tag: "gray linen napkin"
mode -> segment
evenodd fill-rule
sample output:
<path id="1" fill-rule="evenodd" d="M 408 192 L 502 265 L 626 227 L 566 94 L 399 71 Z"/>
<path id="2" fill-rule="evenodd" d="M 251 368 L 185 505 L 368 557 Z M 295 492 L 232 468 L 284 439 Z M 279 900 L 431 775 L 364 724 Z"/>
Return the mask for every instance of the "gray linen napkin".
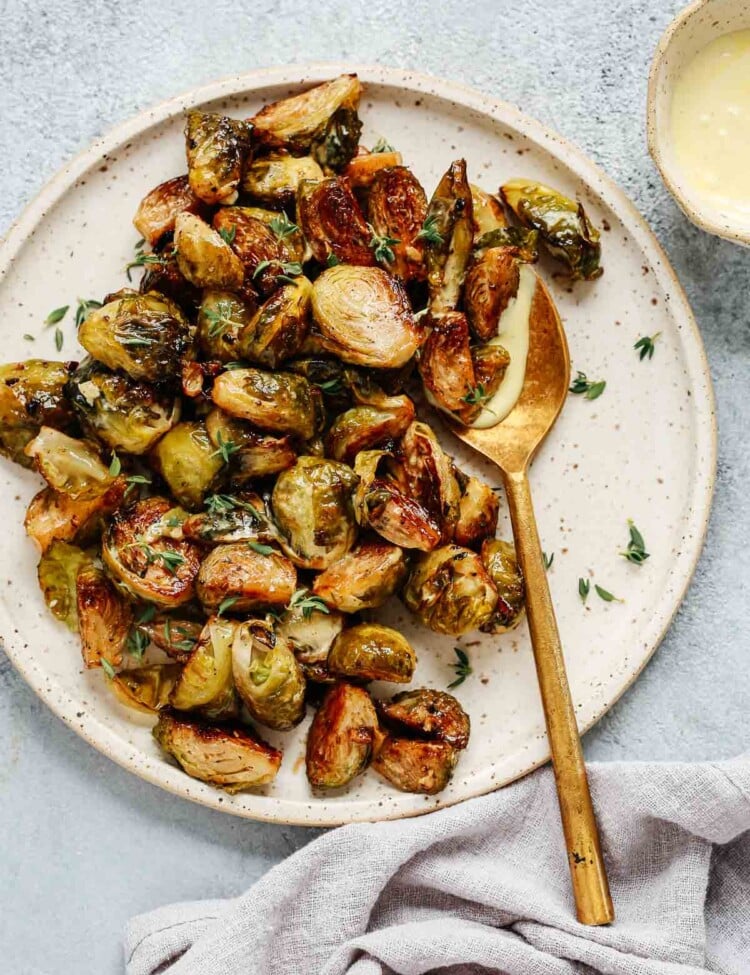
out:
<path id="1" fill-rule="evenodd" d="M 730 761 L 713 764 L 612 763 L 589 766 L 617 918 L 612 927 L 588 928 L 576 923 L 551 769 L 547 768 L 493 794 L 416 819 L 344 827 L 324 835 L 270 871 L 243 895 L 233 900 L 176 904 L 132 919 L 126 931 L 127 975 L 344 975 L 418 975 L 439 969 L 445 975 L 473 975 L 489 971 L 515 975 L 570 975 L 575 972 L 614 975 L 693 975 L 706 972 L 749 975 L 750 959 L 750 754 Z"/>

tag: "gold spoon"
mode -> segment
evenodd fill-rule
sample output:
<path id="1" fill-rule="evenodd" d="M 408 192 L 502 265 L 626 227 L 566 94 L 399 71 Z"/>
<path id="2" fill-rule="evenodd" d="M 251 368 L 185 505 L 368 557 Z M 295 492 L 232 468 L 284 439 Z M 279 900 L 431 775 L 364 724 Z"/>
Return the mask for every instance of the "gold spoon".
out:
<path id="1" fill-rule="evenodd" d="M 499 466 L 507 495 L 517 555 L 525 581 L 527 615 L 552 758 L 578 920 L 587 925 L 604 925 L 615 919 L 571 696 L 531 498 L 528 476 L 529 464 L 559 415 L 570 385 L 570 359 L 562 323 L 545 284 L 538 278 L 531 309 L 530 341 L 524 385 L 518 401 L 508 416 L 495 426 L 482 430 L 452 424 L 452 433 Z"/>

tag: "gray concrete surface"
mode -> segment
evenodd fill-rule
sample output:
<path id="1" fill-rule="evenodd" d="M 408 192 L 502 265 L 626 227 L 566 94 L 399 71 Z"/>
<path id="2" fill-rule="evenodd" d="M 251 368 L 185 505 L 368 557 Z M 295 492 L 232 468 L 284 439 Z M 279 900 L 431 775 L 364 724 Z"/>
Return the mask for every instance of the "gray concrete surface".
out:
<path id="1" fill-rule="evenodd" d="M 665 0 L 601 3 L 590 0 L 443 0 L 358 0 L 315 4 L 302 0 L 167 0 L 145 5 L 106 0 L 0 0 L 0 166 L 0 232 L 63 161 L 114 124 L 156 101 L 208 80 L 268 64 L 346 58 L 413 67 L 470 84 L 516 104 L 578 143 L 622 185 L 654 227 L 688 292 L 705 338 L 719 402 L 721 437 L 718 485 L 708 542 L 689 596 L 663 645 L 637 684 L 585 740 L 590 759 L 697 759 L 727 757 L 748 747 L 750 564 L 750 466 L 746 442 L 750 413 L 750 334 L 746 302 L 750 280 L 750 253 L 701 234 L 686 221 L 663 187 L 644 146 L 644 109 L 648 63 L 659 35 L 682 3 Z M 165 794 L 126 773 L 87 746 L 47 711 L 0 655 L 0 968 L 15 975 L 102 975 L 121 971 L 120 933 L 126 917 L 170 900 L 237 894 L 274 863 L 312 839 L 314 832 L 237 821 Z"/>

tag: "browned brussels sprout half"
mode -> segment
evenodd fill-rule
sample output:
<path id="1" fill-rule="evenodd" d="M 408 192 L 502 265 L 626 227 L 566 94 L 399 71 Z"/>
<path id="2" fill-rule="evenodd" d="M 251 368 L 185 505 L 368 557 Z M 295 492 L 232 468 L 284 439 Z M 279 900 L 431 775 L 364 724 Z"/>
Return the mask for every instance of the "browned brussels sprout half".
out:
<path id="1" fill-rule="evenodd" d="M 454 527 L 453 541 L 465 547 L 477 547 L 486 539 L 494 536 L 497 526 L 499 507 L 497 495 L 488 484 L 473 476 L 466 476 L 458 471 L 458 479 L 461 490 L 459 517 Z"/>
<path id="2" fill-rule="evenodd" d="M 137 628 L 156 646 L 173 659 L 181 663 L 185 663 L 192 653 L 203 629 L 203 623 L 190 619 L 183 619 L 167 614 L 159 614 L 145 621 L 138 621 Z"/>
<path id="3" fill-rule="evenodd" d="M 357 153 L 348 164 L 343 174 L 350 186 L 359 190 L 370 188 L 378 175 L 384 170 L 396 167 L 401 167 L 402 161 L 401 153 L 391 150 L 384 151 L 376 150 L 369 152 L 360 146 Z"/>
<path id="4" fill-rule="evenodd" d="M 281 433 L 292 433 L 306 440 L 312 438 L 317 431 L 320 418 L 321 397 L 319 391 L 300 376 L 285 372 L 272 373 L 253 368 L 229 370 L 218 376 L 213 387 L 212 396 L 214 403 L 228 414 L 248 421 L 263 429 Z"/>
<path id="5" fill-rule="evenodd" d="M 33 359 L 24 362 L 11 363 L 0 366 L 0 453 L 25 467 L 31 467 L 32 461 L 24 452 L 25 447 L 36 435 L 44 424 L 64 431 L 71 426 L 74 418 L 69 404 L 64 394 L 65 385 L 68 378 L 68 368 L 64 363 Z"/>
<path id="6" fill-rule="evenodd" d="M 368 219 L 377 238 L 394 240 L 392 244 L 386 245 L 387 251 L 384 255 L 384 262 L 390 271 L 402 280 L 423 279 L 425 275 L 422 232 L 427 212 L 427 202 L 423 188 L 408 168 L 401 166 L 381 170 L 373 181 L 368 198 Z"/>
<path id="7" fill-rule="evenodd" d="M 300 722 L 305 714 L 305 681 L 302 670 L 287 639 L 275 631 L 272 624 L 258 620 L 251 620 L 238 626 L 232 650 L 233 672 L 235 685 L 251 716 L 261 723 L 275 730 L 288 730 Z"/>
<path id="8" fill-rule="evenodd" d="M 42 427 L 37 435 L 25 448 L 26 455 L 33 459 L 35 466 L 50 487 L 58 493 L 66 495 L 75 500 L 92 500 L 105 494 L 112 486 L 116 478 L 103 463 L 98 452 L 86 441 L 78 440 L 49 427 Z"/>
<path id="9" fill-rule="evenodd" d="M 259 218 L 258 214 L 264 212 L 249 208 L 227 207 L 219 210 L 213 220 L 214 229 L 219 232 L 243 264 L 247 280 L 263 294 L 268 295 L 283 281 L 301 273 L 301 266 L 292 260 L 294 251 L 292 242 L 288 245 L 283 237 L 276 234 L 268 222 Z"/>
<path id="10" fill-rule="evenodd" d="M 481 557 L 498 593 L 498 601 L 494 612 L 490 618 L 482 627 L 485 632 L 502 633 L 515 627 L 523 616 L 525 605 L 525 585 L 516 558 L 515 548 L 511 542 L 492 538 L 486 540 L 482 546 Z"/>
<path id="11" fill-rule="evenodd" d="M 276 632 L 288 640 L 307 680 L 318 682 L 329 682 L 333 680 L 327 668 L 327 662 L 329 651 L 335 640 L 342 631 L 344 624 L 344 616 L 339 612 L 327 610 L 325 606 L 320 607 L 307 597 L 295 604 L 294 600 L 282 617 L 276 628 Z"/>
<path id="12" fill-rule="evenodd" d="M 428 627 L 438 633 L 459 635 L 481 627 L 491 620 L 498 601 L 497 590 L 481 559 L 476 553 L 456 545 L 448 545 L 418 557 L 403 594 L 406 606 Z"/>
<path id="13" fill-rule="evenodd" d="M 152 246 L 157 245 L 164 235 L 173 232 L 176 216 L 182 212 L 187 211 L 204 216 L 208 208 L 194 193 L 190 187 L 188 177 L 184 175 L 168 180 L 158 185 L 143 198 L 132 222 L 144 240 Z"/>
<path id="14" fill-rule="evenodd" d="M 478 256 L 485 249 L 492 248 L 511 249 L 518 261 L 526 263 L 536 263 L 538 259 L 538 245 L 539 233 L 535 230 L 519 226 L 508 226 L 495 229 L 484 234 L 476 241 L 474 253 Z"/>
<path id="15" fill-rule="evenodd" d="M 458 757 L 458 752 L 452 745 L 443 741 L 429 741 L 398 738 L 388 736 L 379 749 L 373 763 L 373 769 L 399 789 L 406 792 L 431 795 L 438 793 L 446 787 L 450 779 Z"/>
<path id="16" fill-rule="evenodd" d="M 493 247 L 480 251 L 473 261 L 466 276 L 464 291 L 464 307 L 472 332 L 478 340 L 486 342 L 497 335 L 500 316 L 517 293 L 520 280 L 519 263 L 513 248 Z"/>
<path id="17" fill-rule="evenodd" d="M 591 280 L 600 276 L 604 270 L 600 267 L 601 249 L 599 233 L 590 222 L 582 204 L 545 185 L 524 179 L 515 179 L 501 186 L 502 198 L 523 226 L 538 231 L 542 241 L 552 256 L 564 262 L 569 267 L 572 278 Z"/>
<path id="18" fill-rule="evenodd" d="M 297 157 L 287 154 L 277 153 L 255 160 L 247 169 L 243 178 L 243 190 L 260 203 L 278 209 L 288 209 L 294 206 L 299 185 L 304 180 L 316 181 L 323 179 L 324 174 L 317 162 L 310 156 Z"/>
<path id="19" fill-rule="evenodd" d="M 208 204 L 232 203 L 236 201 L 244 163 L 250 151 L 251 127 L 246 122 L 215 114 L 190 111 L 188 115 L 185 133 L 188 170 L 190 187 L 195 195 Z"/>
<path id="20" fill-rule="evenodd" d="M 292 437 L 288 435 L 277 437 L 261 432 L 241 420 L 236 419 L 216 408 L 206 417 L 206 426 L 210 437 L 217 450 L 227 449 L 226 444 L 232 444 L 230 458 L 232 479 L 235 484 L 241 485 L 259 478 L 276 474 L 292 466 L 296 462 L 297 452 Z"/>
<path id="21" fill-rule="evenodd" d="M 197 421 L 179 423 L 159 441 L 150 454 L 151 464 L 168 485 L 170 491 L 180 505 L 191 511 L 197 510 L 201 506 L 206 495 L 216 488 L 220 481 L 225 462 L 209 437 L 204 423 Z"/>
<path id="22" fill-rule="evenodd" d="M 74 632 L 77 630 L 78 622 L 76 591 L 76 582 L 79 571 L 85 566 L 91 564 L 91 557 L 77 546 L 61 541 L 54 541 L 43 554 L 38 565 L 38 581 L 46 603 L 52 614 Z"/>
<path id="23" fill-rule="evenodd" d="M 473 242 L 473 214 L 471 190 L 467 181 L 465 159 L 454 161 L 438 185 L 428 207 L 422 238 L 424 245 L 431 310 L 435 313 L 456 310 Z"/>
<path id="24" fill-rule="evenodd" d="M 122 598 L 103 571 L 92 562 L 82 565 L 76 576 L 76 592 L 78 623 L 84 664 L 88 668 L 100 666 L 103 659 L 116 666 L 121 662 L 123 649 L 131 627 L 133 616 L 131 606 Z"/>
<path id="25" fill-rule="evenodd" d="M 149 714 L 161 711 L 169 705 L 170 694 L 183 668 L 177 663 L 165 663 L 134 668 L 121 671 L 109 683 L 109 687 L 123 705 L 138 711 Z"/>
<path id="26" fill-rule="evenodd" d="M 239 542 L 219 545 L 212 549 L 202 562 L 197 580 L 197 595 L 207 612 L 218 611 L 223 605 L 233 612 L 240 613 L 262 607 L 273 608 L 286 607 L 296 588 L 296 571 L 294 566 L 287 558 L 275 551 L 267 552 L 267 546 L 252 547 L 254 543 Z"/>
<path id="27" fill-rule="evenodd" d="M 374 623 L 363 623 L 344 630 L 336 640 L 329 654 L 328 665 L 332 672 L 349 677 L 367 680 L 380 680 L 407 684 L 412 678 L 416 664 L 416 653 L 403 635 L 389 627 Z"/>
<path id="28" fill-rule="evenodd" d="M 77 499 L 55 492 L 48 487 L 39 492 L 30 502 L 24 522 L 25 531 L 39 546 L 44 553 L 55 540 L 71 542 L 85 545 L 94 540 L 101 530 L 103 519 L 119 508 L 127 489 L 125 478 L 118 478 L 105 493 L 89 500 Z"/>
<path id="29" fill-rule="evenodd" d="M 232 675 L 232 646 L 237 626 L 235 622 L 213 616 L 206 624 L 195 646 L 187 660 L 171 693 L 170 702 L 177 710 L 200 710 L 205 716 L 218 719 L 232 716 L 236 713 L 237 705 Z"/>
<path id="30" fill-rule="evenodd" d="M 407 574 L 407 558 L 402 549 L 385 541 L 373 540 L 363 542 L 317 576 L 313 585 L 313 592 L 325 601 L 327 605 L 346 613 L 354 613 L 366 609 L 379 607 L 400 587 Z"/>
<path id="31" fill-rule="evenodd" d="M 228 291 L 216 289 L 208 289 L 204 291 L 197 322 L 198 341 L 201 351 L 207 358 L 225 362 L 232 362 L 240 358 L 240 337 L 253 334 L 249 326 L 257 309 L 256 302 Z"/>
<path id="32" fill-rule="evenodd" d="M 337 177 L 332 177 L 316 182 L 304 181 L 300 184 L 297 201 L 297 220 L 316 260 L 323 265 L 332 257 L 343 263 L 358 266 L 370 266 L 375 264 L 375 259 L 370 243 L 372 236 L 356 198 L 344 180 Z"/>
<path id="33" fill-rule="evenodd" d="M 205 545 L 212 545 L 233 542 L 252 542 L 264 544 L 275 540 L 275 532 L 266 515 L 262 499 L 254 494 L 231 495 L 217 494 L 206 499 L 207 510 L 187 518 L 182 527 L 184 536 Z"/>
<path id="34" fill-rule="evenodd" d="M 377 715 L 372 700 L 365 689 L 349 684 L 338 684 L 328 691 L 311 724 L 308 735 L 306 755 L 306 767 L 308 780 L 314 787 L 335 788 L 344 786 L 367 767 L 371 757 L 378 726 Z"/>
<path id="35" fill-rule="evenodd" d="M 242 286 L 245 275 L 244 265 L 232 248 L 218 232 L 198 217 L 190 213 L 184 212 L 176 217 L 174 243 L 177 253 L 177 262 L 182 275 L 191 283 L 199 288 L 209 288 L 237 290 Z"/>
<path id="36" fill-rule="evenodd" d="M 427 738 L 445 742 L 458 749 L 464 749 L 468 744 L 470 732 L 470 718 L 455 697 L 448 693 L 430 688 L 416 688 L 398 693 L 388 701 L 382 701 L 378 703 L 379 712 L 388 724 L 393 726 L 397 734 L 410 734 L 423 738 Z"/>
<path id="37" fill-rule="evenodd" d="M 309 327 L 309 318 L 312 286 L 306 277 L 300 275 L 273 293 L 258 310 L 240 341 L 240 353 L 242 357 L 272 368 L 278 367 L 282 362 L 296 354 L 302 346 Z"/>
<path id="38" fill-rule="evenodd" d="M 158 245 L 152 253 L 153 259 L 145 262 L 145 272 L 142 277 L 138 289 L 140 293 L 158 292 L 176 303 L 192 320 L 201 300 L 201 290 L 184 276 L 177 261 L 177 254 L 172 242 L 168 237 L 163 243 Z"/>
<path id="39" fill-rule="evenodd" d="M 498 198 L 487 193 L 475 184 L 470 184 L 470 188 L 472 200 L 472 211 L 474 234 L 474 245 L 477 246 L 478 242 L 485 234 L 507 227 L 507 219 L 501 202 Z"/>
<path id="40" fill-rule="evenodd" d="M 414 403 L 405 395 L 390 397 L 383 394 L 377 399 L 378 405 L 358 405 L 340 414 L 336 417 L 326 437 L 326 448 L 330 456 L 349 464 L 353 463 L 358 453 L 398 439 L 404 434 L 415 415 Z"/>
<path id="41" fill-rule="evenodd" d="M 281 764 L 282 753 L 254 736 L 245 728 L 234 728 L 226 726 L 214 727 L 180 717 L 170 712 L 162 711 L 152 733 L 165 752 L 173 757 L 189 776 L 222 788 L 231 794 L 268 784 L 273 781 Z"/>
<path id="42" fill-rule="evenodd" d="M 278 245 L 281 260 L 290 264 L 285 268 L 272 268 L 279 281 L 298 273 L 293 264 L 310 260 L 311 254 L 300 229 L 287 215 L 276 210 L 260 207 L 248 206 L 227 208 L 225 212 L 231 217 L 240 214 L 261 222 L 270 230 Z M 231 225 L 228 229 L 231 237 Z M 262 274 L 257 277 L 262 281 Z"/>
<path id="43" fill-rule="evenodd" d="M 459 516 L 460 491 L 451 459 L 442 449 L 434 433 L 425 423 L 414 421 L 407 430 L 402 440 L 401 449 L 406 480 L 411 496 L 419 501 L 441 527 L 443 541 L 450 539 Z"/>

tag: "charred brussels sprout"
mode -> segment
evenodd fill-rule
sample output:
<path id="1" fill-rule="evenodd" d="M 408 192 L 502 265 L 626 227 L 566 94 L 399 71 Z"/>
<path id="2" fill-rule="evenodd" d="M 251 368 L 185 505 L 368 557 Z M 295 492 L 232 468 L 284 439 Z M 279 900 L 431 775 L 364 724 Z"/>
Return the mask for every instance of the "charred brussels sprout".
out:
<path id="1" fill-rule="evenodd" d="M 296 462 L 297 452 L 291 436 L 276 437 L 262 432 L 242 421 L 229 416 L 221 410 L 215 408 L 206 419 L 206 425 L 210 438 L 218 451 L 223 445 L 232 444 L 235 449 L 231 454 L 230 459 L 233 483 L 240 485 L 259 478 L 276 474 L 292 466 Z"/>
<path id="2" fill-rule="evenodd" d="M 213 220 L 213 226 L 225 240 L 231 241 L 230 247 L 243 264 L 247 280 L 263 294 L 267 295 L 274 291 L 281 280 L 295 273 L 299 274 L 301 269 L 291 265 L 292 245 L 287 247 L 285 240 L 276 235 L 271 226 L 257 215 L 265 212 L 239 207 L 227 207 L 219 210 Z"/>
<path id="3" fill-rule="evenodd" d="M 363 623 L 344 630 L 336 640 L 331 649 L 328 660 L 329 669 L 333 672 L 349 677 L 367 680 L 380 680 L 407 684 L 412 678 L 416 664 L 416 653 L 403 635 L 389 627 L 373 623 Z"/>
<path id="4" fill-rule="evenodd" d="M 317 576 L 312 591 L 328 605 L 346 613 L 354 613 L 366 609 L 379 607 L 401 586 L 407 574 L 407 559 L 405 553 L 397 546 L 384 541 L 364 541 Z"/>
<path id="5" fill-rule="evenodd" d="M 31 501 L 24 522 L 25 531 L 39 546 L 44 553 L 55 540 L 71 542 L 85 545 L 94 540 L 100 531 L 104 518 L 116 510 L 122 501 L 128 486 L 123 478 L 118 478 L 105 493 L 89 500 L 77 500 L 54 491 L 48 487 L 39 492 Z"/>
<path id="6" fill-rule="evenodd" d="M 275 730 L 287 730 L 298 724 L 305 715 L 305 681 L 301 667 L 296 658 L 288 641 L 275 631 L 271 624 L 258 620 L 252 620 L 239 625 L 232 648 L 232 664 L 235 685 L 251 716 L 261 723 Z"/>
<path id="7" fill-rule="evenodd" d="M 256 303 L 227 291 L 208 288 L 204 293 L 199 312 L 197 326 L 198 342 L 201 350 L 206 357 L 223 362 L 236 361 L 240 356 L 240 337 L 247 334 L 249 326 L 257 309 Z"/>
<path id="8" fill-rule="evenodd" d="M 239 613 L 261 607 L 274 608 L 286 606 L 296 589 L 296 570 L 289 560 L 276 551 L 265 555 L 244 542 L 219 545 L 211 550 L 202 562 L 197 580 L 197 594 L 207 612 L 217 611 L 223 603 L 233 612 Z"/>
<path id="9" fill-rule="evenodd" d="M 382 238 L 389 238 L 396 241 L 389 248 L 393 256 L 385 262 L 390 271 L 404 281 L 424 278 L 425 274 L 423 259 L 422 231 L 427 211 L 427 203 L 423 188 L 408 168 L 398 166 L 381 171 L 373 181 L 368 198 L 368 217 L 375 235 Z"/>
<path id="10" fill-rule="evenodd" d="M 38 565 L 38 580 L 46 603 L 52 614 L 74 632 L 77 630 L 78 620 L 76 592 L 76 582 L 79 571 L 85 566 L 91 564 L 91 557 L 77 546 L 61 541 L 54 541 L 43 554 Z"/>
<path id="11" fill-rule="evenodd" d="M 572 278 L 591 280 L 600 276 L 604 270 L 600 267 L 601 247 L 598 232 L 590 222 L 582 204 L 545 185 L 522 179 L 517 179 L 502 185 L 501 190 L 504 201 L 524 227 L 538 231 L 544 244 L 552 256 L 567 264 Z"/>
<path id="12" fill-rule="evenodd" d="M 332 256 L 342 263 L 359 266 L 370 266 L 376 263 L 370 244 L 371 234 L 359 205 L 352 191 L 342 178 L 332 177 L 317 182 L 303 181 L 299 187 L 297 203 L 297 220 L 316 260 L 324 265 Z"/>
<path id="13" fill-rule="evenodd" d="M 286 553 L 299 566 L 310 569 L 324 569 L 343 556 L 353 546 L 357 531 L 352 509 L 351 495 L 356 483 L 356 477 L 350 468 L 338 462 L 310 456 L 301 456 L 294 466 L 280 474 L 273 489 L 272 500 L 273 512 Z"/>
<path id="14" fill-rule="evenodd" d="M 335 788 L 344 786 L 367 767 L 371 757 L 378 726 L 377 715 L 372 700 L 365 689 L 348 684 L 338 684 L 328 691 L 310 726 L 307 742 L 306 759 L 307 778 L 314 787 Z"/>
<path id="15" fill-rule="evenodd" d="M 378 175 L 384 170 L 396 167 L 401 167 L 402 161 L 401 153 L 394 151 L 376 151 L 368 152 L 360 146 L 358 152 L 348 164 L 343 174 L 350 186 L 359 190 L 370 188 Z"/>
<path id="16" fill-rule="evenodd" d="M 240 341 L 240 350 L 242 357 L 275 369 L 284 361 L 297 353 L 301 347 L 308 330 L 312 286 L 306 277 L 300 276 L 276 291 L 258 310 Z"/>
<path id="17" fill-rule="evenodd" d="M 177 253 L 177 262 L 181 273 L 189 282 L 199 288 L 209 288 L 237 290 L 242 286 L 246 274 L 241 260 L 219 233 L 195 215 L 183 212 L 176 217 L 174 243 Z"/>
<path id="18" fill-rule="evenodd" d="M 458 758 L 458 752 L 452 745 L 443 741 L 428 741 L 397 738 L 388 736 L 379 749 L 373 763 L 373 769 L 400 790 L 413 793 L 432 795 L 441 791 L 447 786 Z"/>
<path id="19" fill-rule="evenodd" d="M 297 157 L 287 154 L 275 154 L 254 161 L 247 169 L 243 179 L 243 190 L 262 204 L 279 209 L 287 209 L 294 206 L 299 185 L 304 180 L 320 181 L 324 175 L 317 162 L 310 156 Z"/>
<path id="20" fill-rule="evenodd" d="M 401 442 L 401 450 L 406 481 L 411 496 L 417 499 L 441 527 L 443 540 L 447 540 L 452 536 L 455 524 L 459 516 L 460 491 L 454 472 L 452 461 L 442 449 L 434 433 L 425 423 L 414 421 L 407 430 Z"/>
<path id="21" fill-rule="evenodd" d="M 491 620 L 498 601 L 497 590 L 481 559 L 476 553 L 456 545 L 448 545 L 418 557 L 404 591 L 405 604 L 426 626 L 438 633 L 459 635 L 481 627 Z"/>
<path id="22" fill-rule="evenodd" d="M 473 334 L 481 341 L 486 342 L 497 335 L 500 316 L 517 293 L 520 281 L 519 262 L 512 248 L 492 247 L 480 252 L 472 263 L 466 276 L 464 291 L 464 308 Z"/>
<path id="23" fill-rule="evenodd" d="M 150 455 L 151 464 L 168 485 L 170 491 L 180 505 L 192 511 L 200 507 L 206 495 L 218 485 L 225 465 L 222 458 L 209 437 L 204 423 L 197 421 L 179 423 L 165 435 L 153 449 Z"/>
<path id="24" fill-rule="evenodd" d="M 36 435 L 43 425 L 65 430 L 71 426 L 74 418 L 64 392 L 68 376 L 68 368 L 64 363 L 33 359 L 24 362 L 11 363 L 0 366 L 0 453 L 25 467 L 31 467 L 31 460 L 24 452 L 24 448 Z"/>
<path id="25" fill-rule="evenodd" d="M 78 624 L 84 664 L 88 668 L 100 666 L 103 659 L 116 666 L 121 662 L 123 649 L 131 627 L 133 617 L 131 608 L 120 595 L 101 569 L 92 562 L 81 565 L 76 577 L 76 593 Z"/>
<path id="26" fill-rule="evenodd" d="M 138 621 L 137 627 L 151 642 L 173 659 L 181 663 L 185 663 L 193 652 L 203 630 L 204 624 L 193 619 L 183 619 L 166 614 L 159 614 L 147 621 Z"/>
<path id="27" fill-rule="evenodd" d="M 378 706 L 381 716 L 400 734 L 410 733 L 420 737 L 446 742 L 458 749 L 464 749 L 468 744 L 470 732 L 470 718 L 455 697 L 445 692 L 429 688 L 416 688 L 398 693 L 388 701 L 381 701 Z"/>
<path id="28" fill-rule="evenodd" d="M 215 114 L 190 111 L 188 115 L 185 133 L 186 141 L 186 150 L 190 188 L 197 197 L 209 204 L 232 203 L 236 201 L 244 164 L 250 150 L 251 127 L 246 122 Z"/>
<path id="29" fill-rule="evenodd" d="M 458 479 L 461 489 L 461 495 L 458 520 L 454 528 L 453 540 L 460 545 L 471 548 L 479 545 L 487 538 L 494 536 L 497 527 L 499 503 L 496 493 L 484 482 L 473 476 L 467 476 L 459 473 Z"/>
<path id="30" fill-rule="evenodd" d="M 190 187 L 188 177 L 183 175 L 166 181 L 158 185 L 142 199 L 132 223 L 144 239 L 152 246 L 157 245 L 164 235 L 173 232 L 176 217 L 180 213 L 186 211 L 200 215 L 204 215 L 207 209 L 202 201 L 195 195 Z"/>
<path id="31" fill-rule="evenodd" d="M 181 672 L 181 664 L 167 663 L 146 666 L 124 670 L 117 674 L 109 683 L 109 687 L 120 702 L 127 707 L 147 714 L 156 713 L 169 705 L 170 694 Z"/>
<path id="32" fill-rule="evenodd" d="M 485 541 L 482 547 L 481 556 L 484 563 L 498 593 L 498 601 L 494 612 L 488 621 L 483 624 L 482 629 L 491 633 L 502 633 L 515 627 L 523 616 L 525 605 L 525 588 L 523 578 L 517 563 L 515 549 L 512 543 L 493 538 Z"/>
<path id="33" fill-rule="evenodd" d="M 320 393 L 303 378 L 294 374 L 285 372 L 272 373 L 253 368 L 230 370 L 218 376 L 213 387 L 212 396 L 214 403 L 228 414 L 248 421 L 265 430 L 296 435 L 306 440 L 314 436 L 318 428 L 321 404 Z"/>
<path id="34" fill-rule="evenodd" d="M 311 254 L 300 228 L 288 218 L 286 214 L 270 209 L 249 206 L 240 208 L 236 207 L 228 208 L 225 212 L 231 216 L 241 214 L 253 219 L 262 223 L 270 230 L 278 246 L 280 257 L 283 262 L 302 263 L 310 259 Z M 275 283 L 280 279 L 294 275 L 297 269 L 293 267 L 273 269 L 277 277 Z M 263 282 L 263 275 L 259 275 L 259 282 Z"/>
<path id="35" fill-rule="evenodd" d="M 383 394 L 380 398 L 378 406 L 364 405 L 356 406 L 340 414 L 334 421 L 326 437 L 326 447 L 329 455 L 351 465 L 360 451 L 368 450 L 393 440 L 398 440 L 405 432 L 415 415 L 414 405 L 407 395 L 388 397 Z"/>
<path id="36" fill-rule="evenodd" d="M 473 242 L 473 214 L 471 190 L 466 178 L 466 165 L 463 159 L 453 163 L 438 185 L 428 207 L 425 228 L 424 245 L 431 310 L 435 313 L 455 310 L 457 305 Z"/>
<path id="37" fill-rule="evenodd" d="M 237 704 L 232 675 L 232 646 L 237 624 L 229 620 L 213 617 L 206 624 L 194 648 L 183 667 L 170 695 L 170 703 L 178 710 L 199 710 L 207 717 L 216 719 L 231 717 L 236 713 Z"/>
<path id="38" fill-rule="evenodd" d="M 282 752 L 252 736 L 247 729 L 233 728 L 225 726 L 213 727 L 162 711 L 152 733 L 164 751 L 175 759 L 187 774 L 194 778 L 222 788 L 231 793 L 265 785 L 273 781 L 281 764 Z"/>
<path id="39" fill-rule="evenodd" d="M 51 488 L 58 493 L 67 495 L 74 500 L 92 500 L 106 493 L 115 481 L 115 477 L 102 462 L 98 453 L 87 442 L 75 439 L 49 427 L 43 427 L 25 449 L 27 456 L 33 459 L 36 468 Z"/>

